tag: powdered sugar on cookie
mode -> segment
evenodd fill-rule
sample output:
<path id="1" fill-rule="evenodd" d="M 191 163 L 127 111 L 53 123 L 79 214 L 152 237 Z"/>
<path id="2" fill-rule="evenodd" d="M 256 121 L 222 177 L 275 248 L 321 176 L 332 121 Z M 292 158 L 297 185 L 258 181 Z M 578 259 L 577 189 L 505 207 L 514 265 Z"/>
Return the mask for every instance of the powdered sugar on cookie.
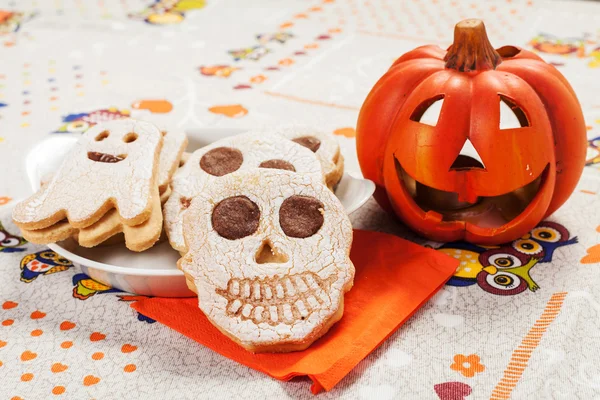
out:
<path id="1" fill-rule="evenodd" d="M 189 157 L 184 166 L 177 171 L 171 184 L 172 194 L 164 207 L 165 227 L 170 242 L 173 247 L 181 252 L 185 252 L 185 245 L 182 226 L 183 216 L 192 199 L 203 191 L 206 186 L 235 171 L 257 168 L 269 168 L 289 170 L 318 181 L 323 182 L 324 178 L 321 166 L 317 157 L 311 151 L 280 136 L 268 133 L 251 131 L 237 136 L 226 138 L 196 151 Z"/>
<path id="2" fill-rule="evenodd" d="M 352 226 L 339 201 L 327 187 L 304 176 L 285 171 L 257 169 L 237 172 L 223 177 L 218 185 L 210 185 L 192 201 L 184 218 L 184 235 L 190 251 L 177 263 L 185 274 L 191 288 L 198 293 L 200 307 L 214 325 L 242 346 L 252 351 L 288 351 L 306 348 L 324 333 L 341 317 L 344 293 L 352 287 L 354 268 L 349 258 L 352 235 Z"/>
<path id="3" fill-rule="evenodd" d="M 78 228 L 89 226 L 95 222 L 113 207 L 117 208 L 122 222 L 131 226 L 144 222 L 151 214 L 151 188 L 156 185 L 156 176 L 158 169 L 158 158 L 162 143 L 161 132 L 151 123 L 126 119 L 128 120 L 116 120 L 94 126 L 86 132 L 76 144 L 51 180 L 32 196 L 16 206 L 13 212 L 13 218 L 16 224 L 27 229 L 39 229 L 48 227 L 66 217 L 72 226 Z"/>

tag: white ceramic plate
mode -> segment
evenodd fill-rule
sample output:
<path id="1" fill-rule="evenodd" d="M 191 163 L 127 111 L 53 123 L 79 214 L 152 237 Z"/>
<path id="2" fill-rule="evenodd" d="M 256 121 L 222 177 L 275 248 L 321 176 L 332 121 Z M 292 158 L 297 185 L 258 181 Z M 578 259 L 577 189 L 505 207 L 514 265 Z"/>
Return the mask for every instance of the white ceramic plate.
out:
<path id="1" fill-rule="evenodd" d="M 74 240 L 67 240 L 62 242 L 48 245 L 50 249 L 80 266 L 84 273 L 101 282 L 125 291 L 142 295 L 168 297 L 190 297 L 196 295 L 187 288 L 182 272 L 176 268 L 176 262 L 180 258 L 179 253 L 172 249 L 167 241 L 162 242 L 147 251 L 139 253 L 130 251 L 122 244 L 89 248 L 80 247 Z M 26 158 L 26 169 L 31 186 L 34 191 L 38 190 L 40 181 L 58 168 L 64 157 L 80 136 L 70 135 L 66 136 L 56 135 L 40 143 L 30 151 Z M 376 186 L 371 181 L 355 177 L 345 172 L 335 192 L 349 214 L 361 207 L 373 193 Z M 189 143 L 187 151 L 191 152 L 224 137 L 240 133 L 244 130 L 202 129 L 188 133 Z"/>

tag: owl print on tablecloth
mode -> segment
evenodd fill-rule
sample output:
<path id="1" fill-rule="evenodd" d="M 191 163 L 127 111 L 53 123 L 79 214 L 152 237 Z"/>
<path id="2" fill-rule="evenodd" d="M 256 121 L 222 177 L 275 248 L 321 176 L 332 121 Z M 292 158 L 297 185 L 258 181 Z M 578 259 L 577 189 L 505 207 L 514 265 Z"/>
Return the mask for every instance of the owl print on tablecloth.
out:
<path id="1" fill-rule="evenodd" d="M 0 9 L 0 35 L 4 35 L 12 33 L 18 32 L 24 22 L 26 22 L 35 16 L 35 13 L 28 13 L 16 11 L 4 10 Z"/>
<path id="2" fill-rule="evenodd" d="M 73 275 L 72 281 L 74 286 L 72 292 L 73 298 L 80 300 L 86 300 L 97 294 L 119 293 L 123 293 L 123 291 L 112 287 L 93 279 L 87 275 L 82 273 Z M 148 296 L 126 295 L 118 295 L 119 301 L 123 301 L 127 302 L 136 301 Z M 138 321 L 149 323 L 153 323 L 156 321 L 136 311 Z"/>
<path id="3" fill-rule="evenodd" d="M 584 60 L 589 68 L 600 68 L 600 46 L 598 46 L 598 39 L 594 39 L 591 33 L 587 32 L 578 37 L 557 37 L 551 34 L 541 33 L 530 40 L 529 44 L 535 52 L 539 52 L 551 57 L 550 63 L 558 67 L 565 65 L 565 62 L 560 58 L 572 58 Z"/>
<path id="4" fill-rule="evenodd" d="M 562 55 L 564 56 L 571 55 L 575 55 L 581 57 L 585 54 L 585 38 L 583 37 L 560 38 L 550 34 L 545 33 L 541 33 L 531 39 L 529 44 L 536 50 L 542 53 Z"/>
<path id="5" fill-rule="evenodd" d="M 200 66 L 199 69 L 200 73 L 205 76 L 213 76 L 223 78 L 228 78 L 234 71 L 241 69 L 227 65 L 207 65 L 205 66 Z"/>
<path id="6" fill-rule="evenodd" d="M 73 297 L 81 300 L 85 300 L 93 296 L 98 293 L 102 293 L 121 292 L 120 290 L 116 289 L 97 281 L 82 273 L 74 275 L 72 279 L 73 285 Z"/>
<path id="7" fill-rule="evenodd" d="M 23 238 L 9 233 L 3 226 L 0 222 L 0 252 L 6 253 L 21 252 L 26 250 L 22 247 L 28 242 Z"/>
<path id="8" fill-rule="evenodd" d="M 570 238 L 570 232 L 562 225 L 551 221 L 543 221 L 528 234 L 519 239 L 501 246 L 485 247 L 463 242 L 455 242 L 442 245 L 438 250 L 458 259 L 460 264 L 452 278 L 447 283 L 448 285 L 462 287 L 476 284 L 485 291 L 492 294 L 505 296 L 519 294 L 528 289 L 533 292 L 539 289 L 539 285 L 531 278 L 531 271 L 538 263 L 551 263 L 555 249 L 560 247 L 577 243 L 577 237 Z"/>
<path id="9" fill-rule="evenodd" d="M 185 18 L 186 11 L 201 9 L 206 6 L 206 0 L 155 0 L 150 4 L 146 8 L 139 12 L 128 14 L 129 18 L 136 20 L 140 20 L 152 25 L 169 25 L 181 23 Z"/>
<path id="10" fill-rule="evenodd" d="M 293 33 L 287 32 L 278 32 L 271 34 L 260 34 L 256 36 L 257 41 L 262 45 L 266 45 L 270 42 L 276 42 L 281 44 L 285 44 L 288 40 L 294 37 Z"/>
<path id="11" fill-rule="evenodd" d="M 130 118 L 130 111 L 111 107 L 111 108 L 102 109 L 89 112 L 74 114 L 70 114 L 62 118 L 63 124 L 56 130 L 52 133 L 83 133 L 96 124 L 113 120 L 118 119 Z"/>
<path id="12" fill-rule="evenodd" d="M 233 57 L 234 61 L 246 60 L 250 60 L 257 61 L 270 52 L 270 50 L 265 47 L 261 46 L 254 46 L 250 47 L 227 51 Z"/>
<path id="13" fill-rule="evenodd" d="M 587 155 L 586 166 L 591 166 L 600 164 L 600 136 L 593 138 L 588 140 L 588 148 Z"/>
<path id="14" fill-rule="evenodd" d="M 36 279 L 41 275 L 47 275 L 68 270 L 68 269 L 73 267 L 72 262 L 52 251 L 48 249 L 27 255 L 21 260 L 20 267 L 21 271 L 20 276 L 20 280 L 26 283 L 30 283 Z"/>

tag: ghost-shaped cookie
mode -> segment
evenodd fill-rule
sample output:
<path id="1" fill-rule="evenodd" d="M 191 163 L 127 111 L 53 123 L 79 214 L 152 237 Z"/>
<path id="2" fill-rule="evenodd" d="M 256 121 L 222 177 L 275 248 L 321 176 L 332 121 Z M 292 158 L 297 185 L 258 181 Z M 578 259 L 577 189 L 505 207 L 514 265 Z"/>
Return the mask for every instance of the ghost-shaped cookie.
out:
<path id="1" fill-rule="evenodd" d="M 325 185 L 300 174 L 277 170 L 254 169 L 233 173 L 208 186 L 192 201 L 184 218 L 184 236 L 189 250 L 177 264 L 186 276 L 189 287 L 198 294 L 200 308 L 213 325 L 246 349 L 255 352 L 284 352 L 304 349 L 325 333 L 342 316 L 344 293 L 353 286 L 354 268 L 349 256 L 352 239 L 352 226 L 340 202 Z"/>
<path id="2" fill-rule="evenodd" d="M 17 205 L 13 211 L 13 219 L 19 227 L 31 230 L 46 228 L 64 219 L 74 228 L 85 228 L 96 222 L 111 209 L 115 208 L 122 223 L 131 226 L 140 224 L 148 219 L 152 211 L 152 198 L 154 194 L 158 196 L 157 176 L 159 155 L 163 141 L 161 133 L 152 123 L 123 118 L 96 125 L 84 133 L 67 156 L 51 180 L 32 196 Z"/>
<path id="3" fill-rule="evenodd" d="M 182 227 L 183 217 L 192 199 L 204 190 L 206 186 L 221 179 L 225 176 L 236 171 L 256 168 L 289 170 L 320 182 L 324 182 L 324 175 L 318 157 L 310 150 L 278 135 L 257 131 L 251 131 L 243 134 L 223 139 L 197 150 L 189 156 L 183 167 L 176 172 L 171 183 L 172 192 L 164 207 L 165 230 L 168 236 L 171 246 L 182 253 L 186 251 Z"/>
<path id="4" fill-rule="evenodd" d="M 179 166 L 185 149 L 188 143 L 187 137 L 183 131 L 168 129 L 162 129 L 159 127 L 163 136 L 163 144 L 159 159 L 159 166 L 158 179 L 159 191 L 161 195 L 161 201 L 163 200 L 163 196 L 166 192 L 165 202 L 170 192 L 169 188 L 169 184 L 174 174 Z"/>

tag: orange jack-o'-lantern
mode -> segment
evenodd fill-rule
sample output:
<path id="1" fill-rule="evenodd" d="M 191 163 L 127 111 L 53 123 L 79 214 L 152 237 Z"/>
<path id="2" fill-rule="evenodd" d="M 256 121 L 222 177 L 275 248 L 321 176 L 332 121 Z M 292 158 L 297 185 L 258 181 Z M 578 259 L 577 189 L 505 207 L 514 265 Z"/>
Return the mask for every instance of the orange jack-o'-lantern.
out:
<path id="1" fill-rule="evenodd" d="M 361 108 L 357 129 L 357 152 L 363 174 L 377 184 L 376 198 L 383 207 L 394 212 L 409 226 L 426 237 L 440 241 L 464 240 L 484 244 L 495 244 L 513 240 L 525 234 L 564 203 L 573 191 L 584 167 L 586 152 L 586 127 L 576 95 L 564 77 L 553 67 L 531 52 L 512 46 L 506 46 L 496 50 L 489 43 L 483 23 L 478 20 L 465 20 L 456 25 L 453 45 L 446 51 L 436 46 L 422 46 L 400 57 L 374 87 Z"/>

